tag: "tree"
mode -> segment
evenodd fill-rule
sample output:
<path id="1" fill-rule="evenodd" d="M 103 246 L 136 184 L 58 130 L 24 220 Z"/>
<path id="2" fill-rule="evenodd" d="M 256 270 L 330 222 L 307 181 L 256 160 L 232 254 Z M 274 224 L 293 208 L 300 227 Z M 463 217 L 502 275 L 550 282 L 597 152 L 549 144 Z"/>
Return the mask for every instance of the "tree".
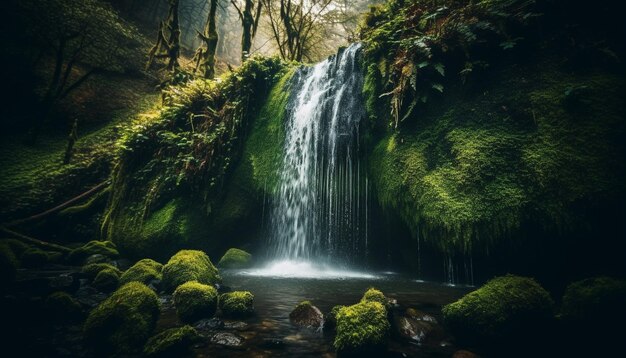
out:
<path id="1" fill-rule="evenodd" d="M 204 30 L 203 32 L 198 31 L 198 37 L 205 43 L 198 48 L 194 56 L 195 64 L 195 71 L 202 69 L 204 72 L 204 78 L 213 78 L 215 74 L 215 55 L 217 48 L 218 40 L 218 36 L 216 24 L 216 15 L 218 0 L 210 0 L 210 6 L 208 15 Z"/>
<path id="2" fill-rule="evenodd" d="M 325 29 L 325 16 L 329 13 L 330 5 L 334 0 L 311 0 L 307 1 L 301 0 L 297 2 L 294 0 L 262 0 L 268 16 L 272 33 L 280 54 L 283 59 L 301 61 L 305 58 L 310 61 L 314 50 L 315 40 Z"/>
<path id="3" fill-rule="evenodd" d="M 169 10 L 167 19 L 160 24 L 157 35 L 157 40 L 155 44 L 149 52 L 147 65 L 146 66 L 147 69 L 151 67 L 156 59 L 168 59 L 167 71 L 173 71 L 179 68 L 179 64 L 178 60 L 180 53 L 180 33 L 181 35 L 179 20 L 179 0 L 169 0 Z"/>
<path id="4" fill-rule="evenodd" d="M 241 5 L 237 5 L 239 0 L 231 0 L 232 5 L 235 7 L 242 23 L 242 30 L 243 28 L 241 46 L 242 50 L 241 57 L 243 62 L 250 56 L 252 44 L 257 31 L 261 14 L 263 4 L 262 0 L 257 0 L 256 9 L 254 0 L 244 0 L 243 9 L 241 9 Z"/>
<path id="5" fill-rule="evenodd" d="M 42 125 L 48 120 L 50 113 L 58 103 L 83 84 L 95 74 L 102 72 L 115 72 L 122 73 L 139 68 L 142 39 L 136 35 L 136 29 L 121 19 L 110 6 L 97 0 L 18 0 L 16 5 L 17 15 L 21 17 L 19 21 L 32 45 L 37 50 L 36 59 L 50 58 L 53 65 L 51 71 L 41 65 L 44 61 L 37 60 L 33 62 L 46 79 L 41 95 L 41 111 L 32 122 L 30 140 L 35 143 Z"/>

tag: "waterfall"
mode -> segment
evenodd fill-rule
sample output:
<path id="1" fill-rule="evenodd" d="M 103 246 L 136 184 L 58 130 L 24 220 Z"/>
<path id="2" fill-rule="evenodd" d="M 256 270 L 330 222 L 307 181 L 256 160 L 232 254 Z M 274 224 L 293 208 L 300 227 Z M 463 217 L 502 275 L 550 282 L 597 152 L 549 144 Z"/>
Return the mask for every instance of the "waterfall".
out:
<path id="1" fill-rule="evenodd" d="M 301 67 L 294 76 L 290 103 L 286 111 L 285 125 L 286 133 L 278 190 L 273 200 L 269 221 L 270 256 L 272 260 L 302 264 L 334 265 L 352 262 L 365 255 L 367 238 L 368 182 L 365 171 L 365 165 L 361 165 L 360 130 L 365 114 L 364 106 L 361 96 L 363 77 L 358 61 L 361 44 L 353 44 L 330 58 L 311 67 Z"/>

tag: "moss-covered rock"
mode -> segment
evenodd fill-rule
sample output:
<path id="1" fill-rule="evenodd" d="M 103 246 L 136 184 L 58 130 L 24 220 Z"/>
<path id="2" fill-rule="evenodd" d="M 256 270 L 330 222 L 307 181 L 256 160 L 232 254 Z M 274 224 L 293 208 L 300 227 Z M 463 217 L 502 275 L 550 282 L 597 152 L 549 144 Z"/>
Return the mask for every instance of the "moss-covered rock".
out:
<path id="1" fill-rule="evenodd" d="M 51 318 L 57 322 L 71 322 L 79 320 L 83 317 L 83 311 L 81 305 L 71 296 L 65 292 L 54 292 L 47 297 L 45 301 L 45 307 L 46 311 L 51 317 Z"/>
<path id="2" fill-rule="evenodd" d="M 121 353 L 130 353 L 138 351 L 142 348 L 154 329 L 160 313 L 158 298 L 154 292 L 142 283 L 132 282 L 121 287 L 91 312 L 84 325 L 84 338 L 88 346 L 100 354 Z"/>
<path id="3" fill-rule="evenodd" d="M 181 327 L 168 329 L 150 338 L 146 344 L 143 353 L 149 357 L 179 357 L 189 355 L 191 346 L 199 337 L 198 332 L 192 327 L 188 325 Z"/>
<path id="4" fill-rule="evenodd" d="M 11 249 L 7 244 L 2 243 L 0 246 L 0 282 L 4 284 L 14 281 L 17 269 L 19 266 L 19 262 L 13 251 Z M 4 288 L 0 288 L 0 291 L 4 290 Z"/>
<path id="5" fill-rule="evenodd" d="M 117 258 L 119 254 L 117 247 L 113 242 L 109 241 L 91 241 L 86 244 L 82 246 L 71 251 L 68 256 L 68 259 L 70 262 L 79 263 L 84 260 L 88 257 L 92 255 L 98 254 L 103 255 L 109 258 Z"/>
<path id="6" fill-rule="evenodd" d="M 218 263 L 218 267 L 223 268 L 234 268 L 232 269 L 241 268 L 246 268 L 251 265 L 252 255 L 245 251 L 240 249 L 234 248 L 230 248 L 222 257 Z"/>
<path id="7" fill-rule="evenodd" d="M 603 327 L 614 327 L 619 324 L 623 323 L 626 318 L 626 281 L 607 277 L 596 277 L 582 280 L 572 283 L 568 285 L 563 296 L 560 314 L 561 319 L 571 325 L 590 325 L 595 326 L 597 330 Z"/>
<path id="8" fill-rule="evenodd" d="M 189 281 L 177 287 L 173 295 L 173 299 L 179 319 L 183 322 L 192 323 L 200 319 L 210 317 L 214 315 L 217 309 L 218 293 L 214 287 L 200 283 L 196 281 Z"/>
<path id="9" fill-rule="evenodd" d="M 204 284 L 213 285 L 221 282 L 221 278 L 217 269 L 212 263 L 208 256 L 204 252 L 196 250 L 182 250 L 172 256 L 163 268 L 162 272 L 164 289 L 171 292 L 183 283 L 190 281 L 197 281 Z"/>
<path id="10" fill-rule="evenodd" d="M 381 291 L 377 289 L 373 288 L 369 288 L 364 294 L 361 300 L 361 302 L 377 302 L 383 305 L 383 307 L 388 308 L 389 308 L 389 301 Z"/>
<path id="11" fill-rule="evenodd" d="M 93 280 L 97 276 L 99 272 L 105 269 L 113 270 L 119 275 L 123 274 L 119 269 L 111 264 L 107 263 L 97 263 L 93 264 L 84 265 L 81 269 L 81 273 L 87 277 L 88 279 Z"/>
<path id="12" fill-rule="evenodd" d="M 300 326 L 318 328 L 324 326 L 324 316 L 320 310 L 309 301 L 303 301 L 299 303 L 289 315 L 290 321 L 295 324 Z"/>
<path id="13" fill-rule="evenodd" d="M 225 293 L 219 296 L 219 307 L 222 312 L 222 315 L 226 317 L 244 317 L 250 315 L 254 312 L 253 302 L 254 298 L 253 294 L 248 291 L 232 291 L 234 292 Z"/>
<path id="14" fill-rule="evenodd" d="M 387 313 L 385 307 L 378 302 L 372 301 L 364 301 L 354 305 L 340 308 L 336 316 L 336 334 L 334 342 L 334 347 L 342 354 L 350 355 L 371 354 L 383 350 L 386 344 L 389 334 L 390 325 L 387 319 Z"/>
<path id="15" fill-rule="evenodd" d="M 153 281 L 158 280 L 158 281 L 162 280 L 162 273 L 163 265 L 160 263 L 151 259 L 142 259 L 136 263 L 122 274 L 120 280 L 120 284 L 124 284 L 132 281 L 136 281 L 148 284 Z"/>
<path id="16" fill-rule="evenodd" d="M 505 343 L 514 340 L 520 342 L 532 335 L 538 335 L 540 329 L 546 326 L 552 319 L 554 303 L 549 293 L 534 280 L 529 278 L 508 275 L 492 279 L 477 290 L 466 295 L 456 302 L 446 305 L 443 309 L 444 323 L 461 343 L 482 345 L 491 342 Z"/>
<path id="17" fill-rule="evenodd" d="M 96 275 L 94 281 L 93 279 L 92 285 L 99 290 L 103 292 L 109 292 L 113 291 L 118 287 L 120 278 L 119 274 L 119 270 L 112 269 L 108 268 L 104 268 Z"/>
<path id="18" fill-rule="evenodd" d="M 32 267 L 30 268 L 40 267 L 48 263 L 49 260 L 48 253 L 40 249 L 36 248 L 30 248 L 23 252 L 20 258 L 21 263 L 26 267 Z"/>

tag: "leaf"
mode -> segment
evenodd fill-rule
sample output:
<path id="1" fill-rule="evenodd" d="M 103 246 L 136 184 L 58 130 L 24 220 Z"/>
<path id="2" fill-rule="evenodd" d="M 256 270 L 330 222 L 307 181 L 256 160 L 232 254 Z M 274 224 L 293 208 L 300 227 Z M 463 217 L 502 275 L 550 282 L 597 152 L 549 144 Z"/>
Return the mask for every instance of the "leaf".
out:
<path id="1" fill-rule="evenodd" d="M 445 77 L 445 66 L 443 64 L 439 63 L 436 63 L 434 67 L 437 72 L 443 77 Z"/>
<path id="2" fill-rule="evenodd" d="M 432 85 L 432 88 L 440 92 L 441 93 L 443 93 L 444 89 L 444 86 L 441 84 L 436 83 Z"/>

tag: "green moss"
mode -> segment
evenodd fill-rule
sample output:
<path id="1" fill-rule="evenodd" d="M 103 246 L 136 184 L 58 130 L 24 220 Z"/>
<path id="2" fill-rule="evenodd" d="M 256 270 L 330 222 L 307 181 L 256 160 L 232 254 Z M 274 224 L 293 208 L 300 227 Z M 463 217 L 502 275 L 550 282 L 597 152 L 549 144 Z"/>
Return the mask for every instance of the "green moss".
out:
<path id="1" fill-rule="evenodd" d="M 381 291 L 374 288 L 369 288 L 364 294 L 361 300 L 361 302 L 377 302 L 381 304 L 388 309 L 389 305 L 389 301 L 388 300 Z"/>
<path id="2" fill-rule="evenodd" d="M 48 263 L 49 260 L 48 253 L 40 249 L 36 248 L 30 248 L 23 252 L 20 258 L 21 263 L 26 267 L 40 267 Z"/>
<path id="3" fill-rule="evenodd" d="M 119 269 L 111 264 L 105 263 L 96 263 L 92 264 L 84 265 L 81 269 L 81 273 L 85 275 L 89 279 L 94 279 L 101 270 L 107 269 L 115 271 L 119 275 L 123 274 Z"/>
<path id="4" fill-rule="evenodd" d="M 158 298 L 156 294 L 146 286 L 138 282 L 131 282 L 121 287 L 91 312 L 86 320 L 84 328 L 84 335 L 85 341 L 89 347 L 100 354 L 117 353 L 125 354 L 135 352 L 142 348 L 154 329 L 160 312 Z"/>
<path id="5" fill-rule="evenodd" d="M 616 279 L 608 277 L 598 277 L 594 278 L 590 278 L 575 282 L 568 285 L 563 296 L 560 314 L 560 318 L 569 325 L 574 326 L 583 325 L 581 326 L 606 327 L 615 327 L 615 325 L 621 324 L 626 317 L 626 309 L 624 304 L 626 301 L 626 281 Z"/>
<path id="6" fill-rule="evenodd" d="M 174 293 L 173 298 L 177 314 L 179 318 L 182 322 L 192 323 L 200 319 L 213 316 L 217 309 L 218 296 L 217 291 L 214 287 L 200 283 L 196 281 L 189 281 L 177 287 Z"/>
<path id="7" fill-rule="evenodd" d="M 171 328 L 160 333 L 149 339 L 144 348 L 144 355 L 151 357 L 162 357 L 185 356 L 189 354 L 191 345 L 198 340 L 199 336 L 196 330 L 192 327 L 188 325 L 183 326 L 183 327 Z"/>
<path id="8" fill-rule="evenodd" d="M 123 284 L 134 281 L 143 282 L 141 283 L 148 284 L 154 280 L 162 280 L 162 273 L 163 265 L 151 259 L 142 259 L 136 263 L 122 274 L 120 280 L 120 284 Z"/>
<path id="9" fill-rule="evenodd" d="M 83 311 L 81 305 L 71 296 L 65 292 L 55 292 L 46 297 L 45 304 L 46 311 L 56 322 L 71 322 L 80 320 L 83 316 Z"/>
<path id="10" fill-rule="evenodd" d="M 488 344 L 495 341 L 502 343 L 513 341 L 522 342 L 533 337 L 541 328 L 545 328 L 552 318 L 554 304 L 548 292 L 532 279 L 510 275 L 492 279 L 479 289 L 468 294 L 456 302 L 446 305 L 443 309 L 444 322 L 459 341 L 465 344 Z"/>
<path id="11" fill-rule="evenodd" d="M 557 66 L 545 53 L 542 63 L 535 66 L 507 67 L 491 74 L 479 94 L 463 87 L 452 89 L 434 105 L 421 112 L 418 123 L 394 133 L 388 133 L 375 145 L 369 165 L 377 198 L 384 208 L 400 216 L 413 232 L 444 251 L 488 251 L 495 241 L 505 238 L 531 219 L 549 227 L 564 230 L 583 223 L 576 211 L 576 205 L 624 194 L 624 165 L 616 161 L 621 146 L 618 133 L 623 133 L 623 110 L 618 93 L 624 89 L 624 81 L 606 73 L 591 71 L 585 75 L 571 73 Z M 567 88 L 584 84 L 594 89 L 588 96 L 586 110 L 571 112 L 562 104 Z"/>
<path id="12" fill-rule="evenodd" d="M 105 268 L 99 271 L 92 283 L 93 286 L 103 292 L 109 292 L 113 291 L 118 287 L 120 279 L 119 270 L 115 269 Z"/>
<path id="13" fill-rule="evenodd" d="M 165 290 L 170 292 L 182 284 L 189 281 L 197 281 L 204 284 L 213 285 L 221 282 L 221 278 L 217 269 L 212 263 L 208 256 L 204 252 L 196 250 L 181 250 L 172 257 L 163 268 L 162 272 L 163 276 L 163 283 Z"/>
<path id="14" fill-rule="evenodd" d="M 226 317 L 244 317 L 250 315 L 254 312 L 253 302 L 254 298 L 253 294 L 247 291 L 235 291 L 233 292 L 225 293 L 219 296 L 219 307 L 222 311 L 222 315 Z"/>
<path id="15" fill-rule="evenodd" d="M 336 316 L 336 334 L 334 342 L 334 346 L 341 354 L 370 354 L 383 348 L 386 344 L 388 338 L 390 326 L 387 317 L 387 313 L 385 307 L 381 304 L 377 302 L 369 302 L 365 301 L 351 306 L 340 308 Z"/>
<path id="16" fill-rule="evenodd" d="M 222 257 L 218 263 L 218 267 L 223 268 L 248 268 L 251 264 L 251 260 L 252 256 L 247 252 L 243 250 L 235 248 L 230 248 Z"/>
<path id="17" fill-rule="evenodd" d="M 110 258 L 117 258 L 119 255 L 116 245 L 110 241 L 91 241 L 86 244 L 80 247 L 73 250 L 69 253 L 68 260 L 72 262 L 80 262 L 84 260 L 88 257 L 95 254 L 100 254 Z"/>
<path id="18" fill-rule="evenodd" d="M 4 290 L 4 284 L 14 281 L 16 274 L 17 269 L 19 266 L 19 262 L 14 253 L 8 245 L 4 243 L 0 243 L 0 281 L 3 285 L 1 285 L 0 291 Z"/>

